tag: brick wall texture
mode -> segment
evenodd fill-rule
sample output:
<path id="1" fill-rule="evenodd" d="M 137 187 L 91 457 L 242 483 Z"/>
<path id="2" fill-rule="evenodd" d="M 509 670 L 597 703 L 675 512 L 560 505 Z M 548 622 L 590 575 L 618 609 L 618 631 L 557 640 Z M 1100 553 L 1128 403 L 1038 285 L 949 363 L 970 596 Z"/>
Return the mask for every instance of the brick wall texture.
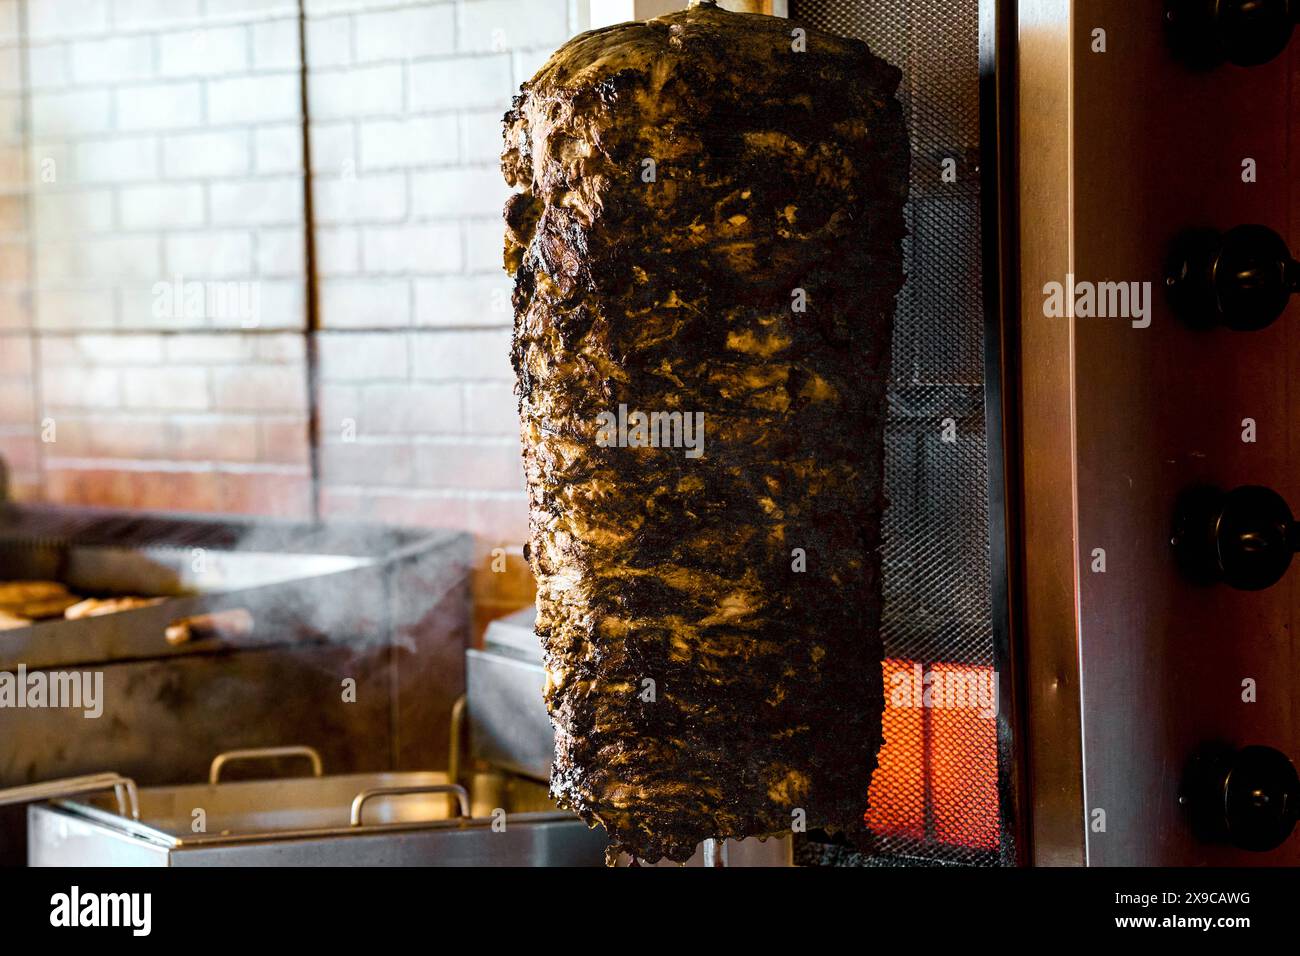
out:
<path id="1" fill-rule="evenodd" d="M 143 509 L 214 511 L 442 526 L 472 531 L 479 543 L 478 614 L 481 622 L 531 601 L 532 587 L 521 553 L 526 513 L 508 349 L 510 330 L 509 284 L 501 270 L 500 119 L 513 93 L 561 42 L 585 26 L 586 3 L 574 0 L 0 0 L 0 448 L 13 498 Z"/>

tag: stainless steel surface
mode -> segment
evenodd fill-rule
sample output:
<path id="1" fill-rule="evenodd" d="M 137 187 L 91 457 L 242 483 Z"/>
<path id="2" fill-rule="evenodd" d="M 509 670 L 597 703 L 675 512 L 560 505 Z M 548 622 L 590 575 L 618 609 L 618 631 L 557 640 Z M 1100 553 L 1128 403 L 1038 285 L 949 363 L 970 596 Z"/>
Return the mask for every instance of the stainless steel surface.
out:
<path id="1" fill-rule="evenodd" d="M 166 846 L 151 843 L 94 821 L 71 815 L 49 804 L 33 804 L 28 807 L 26 814 L 27 838 L 25 858 L 28 866 L 73 867 L 97 866 L 106 867 L 164 867 L 170 865 L 172 850 Z"/>
<path id="2" fill-rule="evenodd" d="M 637 865 L 667 868 L 680 866 L 693 867 L 717 866 L 720 858 L 723 866 L 730 868 L 785 867 L 793 866 L 793 841 L 790 835 L 766 838 L 750 838 L 742 840 L 711 841 L 714 845 L 711 854 L 706 845 L 709 840 L 699 846 L 693 856 L 683 864 L 663 860 L 649 865 L 639 860 Z M 615 865 L 626 867 L 631 865 L 631 859 L 621 853 Z"/>
<path id="3" fill-rule="evenodd" d="M 54 780 L 0 790 L 0 806 L 24 804 L 110 790 L 115 794 L 118 815 L 139 821 L 140 814 L 138 792 L 135 781 L 115 773 L 106 772 L 77 777 Z"/>
<path id="4" fill-rule="evenodd" d="M 541 665 L 543 661 L 543 652 L 540 641 L 535 632 L 536 614 L 536 607 L 531 605 L 505 617 L 492 621 L 487 628 L 484 639 L 486 649 L 508 652 L 521 659 Z"/>
<path id="5" fill-rule="evenodd" d="M 1025 749 L 1030 799 L 1032 862 L 1037 865 L 1084 865 L 1087 861 L 1086 849 L 1077 604 L 1080 542 L 1077 521 L 1075 402 L 1073 319 L 1046 320 L 1042 313 L 1044 283 L 1064 280 L 1076 270 L 1071 117 L 1075 55 L 1072 43 L 1071 0 L 1019 0 L 1019 98 L 1035 107 L 1021 112 L 1018 151 L 1020 222 L 1020 295 L 1019 340 L 1022 375 L 1019 385 L 1023 483 L 1023 551 L 1034 558 L 1024 564 L 1024 610 L 1026 709 Z"/>
<path id="6" fill-rule="evenodd" d="M 1261 222 L 1295 243 L 1300 207 L 1293 166 L 1300 46 L 1265 66 L 1191 72 L 1170 55 L 1157 6 L 1110 0 L 1021 0 L 1021 99 L 1036 106 L 1023 115 L 1021 162 L 1023 396 L 1027 597 L 1028 710 L 1035 863 L 1108 866 L 1293 865 L 1300 861 L 1300 838 L 1261 854 L 1198 841 L 1178 796 L 1190 756 L 1204 743 L 1263 744 L 1295 755 L 1300 726 L 1295 690 L 1300 664 L 1296 614 L 1300 582 L 1294 574 L 1264 592 L 1192 587 L 1178 573 L 1169 540 L 1175 501 L 1189 485 L 1269 484 L 1289 500 L 1300 498 L 1299 332 L 1296 308 L 1262 332 L 1190 331 L 1168 308 L 1161 284 L 1170 243 L 1185 229 Z M 1127 317 L 1046 317 L 1043 285 L 1074 282 L 1151 282 L 1150 327 L 1134 328 Z M 1243 682 L 1258 681 L 1258 699 L 1243 703 Z M 1258 441 L 1242 440 L 1246 417 L 1258 425 Z M 1094 53 L 1095 30 L 1105 27 L 1107 50 Z M 1249 157 L 1259 181 L 1242 175 Z"/>
<path id="7" fill-rule="evenodd" d="M 467 694 L 461 694 L 454 703 L 451 716 L 448 749 L 448 775 L 451 782 L 456 783 L 461 782 L 462 770 L 462 749 L 466 732 L 467 706 Z"/>
<path id="8" fill-rule="evenodd" d="M 141 789 L 139 821 L 124 818 L 106 798 L 65 800 L 29 807 L 29 862 L 33 865 L 602 865 L 605 845 L 603 831 L 591 831 L 573 814 L 537 810 L 537 794 L 509 786 L 485 774 L 477 778 L 474 795 L 450 784 L 442 772 L 409 772 L 334 776 Z M 460 814 L 483 805 L 482 815 L 449 817 L 445 795 L 450 791 L 461 797 Z M 401 798 L 371 805 L 371 795 L 396 794 Z M 361 805 L 367 805 L 370 821 L 360 822 Z M 200 819 L 203 832 L 193 832 Z"/>
<path id="9" fill-rule="evenodd" d="M 231 763 L 259 760 L 270 760 L 280 758 L 297 756 L 304 757 L 310 762 L 313 777 L 323 776 L 323 764 L 319 752 L 313 747 L 302 745 L 281 746 L 256 748 L 224 752 L 216 756 L 210 765 L 208 777 L 210 785 L 219 784 L 222 770 Z"/>
<path id="10" fill-rule="evenodd" d="M 530 607 L 488 626 L 484 650 L 472 649 L 466 652 L 466 679 L 472 755 L 493 765 L 538 780 L 549 781 L 554 743 L 553 731 L 542 696 L 545 680 L 541 650 L 533 631 L 536 610 Z"/>
<path id="11" fill-rule="evenodd" d="M 350 774 L 148 788 L 139 789 L 140 817 L 136 827 L 121 819 L 105 797 L 61 801 L 61 806 L 154 841 L 175 845 L 226 842 L 320 831 L 341 832 L 351 829 L 350 811 L 355 798 L 366 791 L 408 787 L 428 788 L 448 785 L 444 772 L 423 771 Z M 442 791 L 376 805 L 370 813 L 372 826 L 447 819 L 450 814 Z M 194 812 L 202 809 L 205 831 L 194 833 Z"/>
<path id="12" fill-rule="evenodd" d="M 470 815 L 470 800 L 468 791 L 464 787 L 454 783 L 443 784 L 394 786 L 367 789 L 360 792 L 353 799 L 350 810 L 350 826 L 359 827 L 364 825 L 363 815 L 365 805 L 369 802 L 387 797 L 438 794 L 448 794 L 454 796 L 456 803 L 457 817 L 467 819 Z"/>
<path id="13" fill-rule="evenodd" d="M 195 593 L 215 593 L 261 587 L 351 570 L 374 561 L 370 558 L 341 555 L 313 555 L 210 551 L 205 549 L 201 559 L 197 561 L 192 549 L 157 547 L 74 546 L 66 549 L 60 578 L 72 588 L 96 592 L 172 595 Z"/>
<path id="14" fill-rule="evenodd" d="M 711 868 L 722 868 L 728 866 L 728 841 L 709 838 L 704 841 L 700 850 L 702 854 L 704 867 Z"/>

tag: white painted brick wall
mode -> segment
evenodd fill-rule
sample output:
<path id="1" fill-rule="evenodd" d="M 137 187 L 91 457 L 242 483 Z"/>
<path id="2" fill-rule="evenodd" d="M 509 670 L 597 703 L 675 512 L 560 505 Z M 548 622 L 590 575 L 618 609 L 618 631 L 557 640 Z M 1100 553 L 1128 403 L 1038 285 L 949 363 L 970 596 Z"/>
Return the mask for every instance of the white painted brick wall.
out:
<path id="1" fill-rule="evenodd" d="M 255 172 L 260 173 L 276 173 L 301 171 L 303 167 L 302 135 L 300 125 L 275 125 L 256 128 L 254 134 Z"/>
<path id="2" fill-rule="evenodd" d="M 57 410 L 61 407 L 113 408 L 121 405 L 121 389 L 120 374 L 117 370 L 70 368 L 66 369 L 47 369 L 42 380 L 42 396 L 48 408 Z"/>
<path id="3" fill-rule="evenodd" d="M 357 169 L 357 157 L 355 124 L 350 121 L 312 122 L 311 127 L 311 168 L 316 172 L 323 174 L 326 178 L 336 176 L 355 173 Z"/>
<path id="4" fill-rule="evenodd" d="M 399 174 L 377 174 L 358 176 L 329 176 L 322 173 L 313 178 L 315 212 L 318 226 L 341 223 L 374 222 L 390 222 L 405 219 L 409 206 L 407 200 L 407 176 Z"/>
<path id="5" fill-rule="evenodd" d="M 0 229 L 6 236 L 0 253 L 9 260 L 0 274 L 0 459 L 3 463 L 10 496 L 22 500 L 29 498 L 40 485 L 40 443 L 34 380 L 38 341 L 30 334 L 32 298 L 22 279 L 29 261 L 27 242 L 32 228 L 32 217 L 19 192 L 24 187 L 22 138 L 11 136 L 0 141 L 0 187 L 8 194 L 0 205 Z M 0 6 L 0 37 L 17 30 L 16 8 L 6 9 Z M 18 112 L 19 105 L 12 97 L 3 109 Z M 4 123 L 12 130 L 13 123 Z"/>
<path id="6" fill-rule="evenodd" d="M 131 136 L 88 141 L 77 144 L 75 154 L 77 181 L 84 183 L 106 183 L 151 180 L 159 178 L 158 143 L 154 137 Z"/>
<path id="7" fill-rule="evenodd" d="M 362 271 L 370 275 L 436 273 L 458 273 L 462 270 L 460 231 L 455 223 L 436 223 L 432 224 L 406 224 L 395 226 L 375 226 L 364 228 L 362 236 Z"/>
<path id="8" fill-rule="evenodd" d="M 163 175 L 168 178 L 211 178 L 246 174 L 251 171 L 252 154 L 249 131 L 244 129 L 172 134 L 163 139 Z M 293 149 L 297 144 L 291 143 L 289 149 L 283 149 L 284 144 L 277 144 L 276 154 L 285 157 L 288 168 L 297 168 L 293 161 Z M 291 137 L 296 131 L 290 130 Z"/>
<path id="9" fill-rule="evenodd" d="M 27 52 L 28 88 L 34 91 L 65 87 L 70 81 L 70 70 L 66 46 L 59 44 L 29 47 Z"/>
<path id="10" fill-rule="evenodd" d="M 465 160 L 476 163 L 494 163 L 498 162 L 503 146 L 502 114 L 496 110 L 466 112 L 459 117 L 464 145 L 463 155 Z"/>
<path id="11" fill-rule="evenodd" d="M 22 60 L 21 51 L 16 47 L 0 47 L 0 93 L 16 94 L 23 92 L 22 67 Z"/>
<path id="12" fill-rule="evenodd" d="M 481 111 L 491 108 L 505 112 L 516 89 L 513 83 L 510 56 L 503 54 L 483 56 L 464 56 L 412 63 L 408 68 L 409 104 L 412 111 L 426 111 L 471 109 Z"/>
<path id="13" fill-rule="evenodd" d="M 205 370 L 188 368 L 181 366 L 159 367 L 158 366 L 123 370 L 121 374 L 123 406 L 133 409 L 159 409 L 204 410 L 212 407 L 212 395 Z"/>
<path id="14" fill-rule="evenodd" d="M 30 310 L 41 335 L 41 386 L 31 384 L 33 423 L 50 414 L 58 419 L 60 442 L 37 448 L 42 475 L 54 499 L 110 504 L 117 488 L 157 506 L 303 513 L 308 499 L 305 347 L 301 336 L 305 313 L 301 106 L 297 6 L 278 0 L 99 0 L 79 11 L 76 0 L 29 1 L 34 28 L 25 48 L 30 120 L 29 171 L 21 171 L 32 219 Z M 259 291 L 258 333 L 245 335 L 240 316 L 159 311 L 157 289 L 174 281 L 235 283 Z M 17 112 L 7 109 L 9 58 L 0 46 L 0 175 L 6 172 L 3 141 Z M 0 420 L 0 455 L 24 454 Z M 0 397 L 12 408 L 3 369 L 0 365 Z M 0 33 L 4 29 L 6 5 L 0 0 Z"/>
<path id="15" fill-rule="evenodd" d="M 110 5 L 102 0 L 59 0 L 52 2 L 27 2 L 27 35 L 34 40 L 50 37 L 67 37 L 102 33 L 108 29 Z"/>
<path id="16" fill-rule="evenodd" d="M 213 394 L 215 407 L 230 411 L 306 411 L 306 393 L 300 378 L 292 368 L 263 367 L 256 369 L 240 368 L 215 370 L 213 374 Z"/>
<path id="17" fill-rule="evenodd" d="M 305 12 L 310 17 L 343 12 L 361 12 L 405 6 L 422 6 L 431 3 L 448 3 L 452 0 L 303 0 Z"/>
<path id="18" fill-rule="evenodd" d="M 314 73 L 309 78 L 309 110 L 313 119 L 326 120 L 336 118 L 401 114 L 403 110 L 403 83 L 402 68 L 395 63 Z"/>
<path id="19" fill-rule="evenodd" d="M 269 428 L 298 421 L 306 406 L 301 337 L 238 334 L 235 317 L 158 316 L 154 285 L 174 279 L 257 282 L 263 330 L 300 328 L 305 314 L 302 99 L 297 4 L 282 0 L 35 0 L 29 3 L 28 86 L 32 168 L 51 160 L 56 176 L 32 185 L 32 308 L 38 327 L 59 332 L 132 330 L 126 341 L 85 339 L 52 367 L 52 395 L 127 442 L 133 425 L 184 412 L 173 453 L 201 460 L 219 432 L 229 460 L 246 462 L 267 451 Z M 304 0 L 316 264 L 318 275 L 322 415 L 353 414 L 362 433 L 346 448 L 335 426 L 327 427 L 322 452 L 325 486 L 339 502 L 364 498 L 362 513 L 398 520 L 452 520 L 493 539 L 516 540 L 523 513 L 510 363 L 510 284 L 501 271 L 501 116 L 519 86 L 581 23 L 581 0 Z M 0 39 L 0 148 L 21 115 Z M 16 5 L 0 0 L 0 38 Z"/>
<path id="20" fill-rule="evenodd" d="M 203 225 L 205 212 L 204 190 L 201 186 L 192 184 L 148 185 L 126 188 L 118 192 L 120 226 L 125 230 L 137 230 L 194 227 Z"/>
<path id="21" fill-rule="evenodd" d="M 257 271 L 259 275 L 270 277 L 299 276 L 305 272 L 305 242 L 303 229 L 300 224 L 289 228 L 273 229 L 269 228 L 260 230 L 257 234 Z"/>
<path id="22" fill-rule="evenodd" d="M 509 321 L 511 315 L 510 302 L 510 284 L 505 276 L 482 275 L 419 280 L 416 285 L 415 319 L 417 326 L 442 327 L 497 325 Z"/>
<path id="23" fill-rule="evenodd" d="M 308 57 L 313 70 L 326 69 L 332 67 L 349 65 L 352 61 L 352 30 L 351 19 L 346 17 L 332 17 L 327 19 L 309 20 L 306 26 L 306 41 L 309 52 Z"/>
<path id="24" fill-rule="evenodd" d="M 161 242 L 157 236 L 117 236 L 110 238 L 92 238 L 74 245 L 75 274 L 110 282 L 120 279 L 128 281 L 135 280 L 148 281 L 155 280 L 160 276 Z"/>
<path id="25" fill-rule="evenodd" d="M 433 171 L 415 174 L 412 178 L 412 204 L 414 215 L 433 217 L 500 217 L 504 203 L 509 194 L 498 166 Z"/>
<path id="26" fill-rule="evenodd" d="M 115 26 L 120 29 L 130 30 L 161 26 L 197 19 L 201 11 L 201 0 L 113 0 L 113 21 Z"/>
<path id="27" fill-rule="evenodd" d="M 34 313 L 40 317 L 41 329 L 92 328 L 109 328 L 115 324 L 115 294 L 113 288 L 90 289 L 76 288 L 38 289 L 34 295 Z"/>
<path id="28" fill-rule="evenodd" d="M 555 49 L 569 37 L 567 0 L 471 0 L 459 4 L 459 50 L 476 52 L 523 49 L 534 47 Z"/>
<path id="29" fill-rule="evenodd" d="M 337 276 L 352 275 L 360 271 L 360 230 L 353 227 L 318 227 L 315 231 L 317 269 L 322 275 Z"/>
<path id="30" fill-rule="evenodd" d="M 521 82 L 579 27 L 580 4 L 569 0 L 451 0 L 405 3 L 382 0 L 307 0 L 309 85 L 321 318 L 327 332 L 322 335 L 322 400 L 329 415 L 355 417 L 359 444 L 347 447 L 328 429 L 322 462 L 331 500 L 372 502 L 377 514 L 461 521 L 487 538 L 516 538 L 525 512 L 517 444 L 517 421 L 509 362 L 510 282 L 502 273 L 501 207 L 508 194 L 499 171 L 502 116 Z M 401 70 L 401 84 L 391 80 L 390 68 Z"/>
<path id="31" fill-rule="evenodd" d="M 154 72 L 154 45 L 151 38 L 145 35 L 138 35 L 74 42 L 67 45 L 67 58 L 71 65 L 71 80 L 78 85 L 90 85 L 142 79 L 152 76 Z"/>
<path id="32" fill-rule="evenodd" d="M 459 157 L 459 124 L 456 117 L 451 115 L 413 117 L 396 120 L 367 120 L 360 123 L 360 165 L 363 170 L 386 169 L 415 166 L 454 164 Z"/>
<path id="33" fill-rule="evenodd" d="M 288 246 L 303 231 L 303 156 L 297 5 L 286 0 L 101 0 L 86 7 L 75 0 L 42 0 L 32 4 L 27 70 L 41 81 L 30 97 L 33 161 L 52 160 L 56 175 L 33 180 L 31 205 L 37 238 L 33 271 L 38 281 L 35 316 L 37 326 L 143 328 L 230 325 L 229 319 L 154 316 L 152 285 L 182 273 L 188 281 L 235 280 L 261 284 L 262 308 L 272 326 L 303 327 L 305 254 Z M 271 231 L 264 246 L 258 243 L 262 229 Z"/>
<path id="34" fill-rule="evenodd" d="M 499 273 L 503 267 L 503 252 L 504 248 L 503 231 L 500 219 L 494 217 L 486 219 L 466 221 L 465 226 L 467 270 L 474 273 Z"/>
<path id="35" fill-rule="evenodd" d="M 399 385 L 371 385 L 362 390 L 362 423 L 365 434 L 438 434 L 459 433 L 462 429 L 459 390 L 443 386 L 404 383 Z"/>
<path id="36" fill-rule="evenodd" d="M 246 19 L 259 16 L 290 16 L 298 14 L 298 5 L 296 0 L 204 0 L 204 10 L 210 18 L 223 18 Z"/>
<path id="37" fill-rule="evenodd" d="M 141 85 L 119 88 L 115 92 L 116 129 L 125 131 L 185 129 L 201 126 L 202 108 L 202 89 L 200 84 L 192 82 Z"/>
<path id="38" fill-rule="evenodd" d="M 42 236 L 51 238 L 88 233 L 98 233 L 110 230 L 113 226 L 114 193 L 105 189 L 85 189 L 74 191 L 42 195 L 39 201 L 32 204 L 36 232 Z"/>
<path id="39" fill-rule="evenodd" d="M 302 329 L 305 310 L 305 294 L 304 285 L 300 279 L 260 278 L 257 283 L 260 295 L 261 313 L 258 327 L 264 329 Z M 242 327 L 238 315 L 213 322 L 214 326 L 236 329 Z"/>
<path id="40" fill-rule="evenodd" d="M 19 37 L 19 0 L 0 0 L 0 41 L 16 41 Z"/>
<path id="41" fill-rule="evenodd" d="M 35 93 L 31 96 L 31 124 L 33 133 L 39 138 L 55 137 L 63 135 L 74 136 L 81 134 L 105 131 L 111 127 L 112 115 L 112 98 L 109 91 L 101 89 Z"/>
<path id="42" fill-rule="evenodd" d="M 354 19 L 356 61 L 360 63 L 398 60 L 451 53 L 455 47 L 455 27 L 454 6 L 450 4 L 434 4 L 407 9 L 357 14 Z"/>
<path id="43" fill-rule="evenodd" d="M 353 382 L 404 381 L 409 373 L 408 344 L 406 336 L 382 332 L 341 335 L 325 335 L 320 342 L 320 368 L 322 376 L 333 382 Z"/>
<path id="44" fill-rule="evenodd" d="M 160 39 L 159 74 L 165 77 L 210 76 L 224 76 L 244 71 L 248 65 L 248 33 L 245 27 L 220 28 L 209 27 L 197 30 L 171 33 Z"/>
<path id="45" fill-rule="evenodd" d="M 296 120 L 301 116 L 299 78 L 296 73 L 285 73 L 215 79 L 207 84 L 208 122 L 217 125 L 240 125 L 277 120 Z"/>
<path id="46" fill-rule="evenodd" d="M 499 329 L 466 331 L 454 330 L 417 336 L 412 342 L 411 355 L 413 377 L 418 380 L 437 381 L 487 381 L 506 382 L 514 378 L 510 364 L 510 329 Z"/>
<path id="47" fill-rule="evenodd" d="M 303 220 L 303 185 L 300 177 L 277 177 L 213 183 L 210 189 L 212 222 L 217 225 L 244 224 L 301 224 Z"/>
<path id="48" fill-rule="evenodd" d="M 168 236 L 165 241 L 165 267 L 164 278 L 168 279 L 177 274 L 191 278 L 206 277 L 224 279 L 247 277 L 252 272 L 252 236 L 249 232 L 206 229 L 199 233 Z"/>
<path id="49" fill-rule="evenodd" d="M 252 30 L 253 66 L 258 69 L 295 69 L 301 64 L 299 45 L 299 24 L 296 19 L 286 19 L 254 24 Z"/>
<path id="50" fill-rule="evenodd" d="M 369 278 L 328 278 L 320 280 L 319 291 L 322 326 L 326 328 L 393 328 L 411 325 L 411 292 L 409 283 L 401 280 Z"/>

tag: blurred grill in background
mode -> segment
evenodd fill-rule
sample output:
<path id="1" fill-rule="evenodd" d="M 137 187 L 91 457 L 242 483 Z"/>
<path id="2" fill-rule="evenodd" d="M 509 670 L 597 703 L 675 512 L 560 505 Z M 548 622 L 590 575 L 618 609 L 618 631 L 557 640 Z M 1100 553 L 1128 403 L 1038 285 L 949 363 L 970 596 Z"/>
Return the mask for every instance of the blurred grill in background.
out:
<path id="1" fill-rule="evenodd" d="M 161 599 L 147 607 L 79 620 L 51 619 L 0 633 L 0 672 L 102 674 L 101 714 L 88 719 L 83 709 L 47 707 L 4 710 L 0 749 L 0 788 L 103 771 L 125 774 L 141 785 L 191 783 L 204 779 L 214 753 L 292 743 L 314 747 L 331 767 L 352 771 L 423 770 L 448 767 L 452 708 L 464 688 L 462 660 L 469 637 L 468 567 L 472 545 L 467 534 L 316 525 L 281 521 L 153 516 L 61 507 L 0 505 L 0 580 L 56 580 L 79 592 L 106 597 L 132 593 Z M 0 864 L 22 862 L 22 809 L 0 813 Z"/>

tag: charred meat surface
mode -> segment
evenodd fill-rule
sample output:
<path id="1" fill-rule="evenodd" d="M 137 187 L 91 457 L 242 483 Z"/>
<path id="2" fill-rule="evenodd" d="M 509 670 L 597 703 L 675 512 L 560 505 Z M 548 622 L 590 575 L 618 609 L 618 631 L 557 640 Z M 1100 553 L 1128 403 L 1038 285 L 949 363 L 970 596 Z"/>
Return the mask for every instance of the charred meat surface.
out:
<path id="1" fill-rule="evenodd" d="M 799 821 L 859 834 L 881 738 L 880 539 L 886 383 L 895 295 L 900 287 L 909 148 L 896 91 L 900 73 L 857 42 L 772 17 L 732 14 L 705 3 L 684 12 L 586 33 L 569 42 L 523 87 L 506 119 L 503 173 L 515 192 L 506 206 L 506 266 L 515 277 L 513 350 L 530 505 L 529 559 L 538 583 L 538 633 L 547 654 L 546 698 L 556 733 L 552 795 L 609 834 L 612 848 L 648 861 L 686 859 L 703 839 L 781 833 Z"/>

